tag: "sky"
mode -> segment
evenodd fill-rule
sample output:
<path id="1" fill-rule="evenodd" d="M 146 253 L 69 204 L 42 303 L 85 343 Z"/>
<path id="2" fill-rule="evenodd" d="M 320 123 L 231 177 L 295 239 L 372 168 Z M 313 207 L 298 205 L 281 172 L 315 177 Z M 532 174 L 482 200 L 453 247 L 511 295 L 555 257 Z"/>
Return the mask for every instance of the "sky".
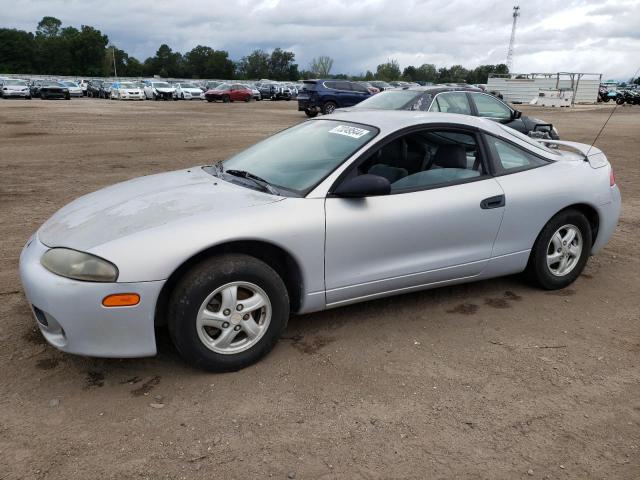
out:
<path id="1" fill-rule="evenodd" d="M 301 69 L 307 69 L 313 57 L 327 55 L 334 59 L 333 73 L 361 74 L 390 59 L 397 59 L 402 67 L 432 63 L 439 67 L 457 64 L 470 68 L 483 64 L 505 63 L 511 30 L 513 5 L 519 4 L 520 10 L 516 35 L 513 72 L 521 73 L 566 72 L 604 73 L 604 78 L 629 79 L 640 66 L 640 0 L 510 0 L 241 0 L 0 0 L 0 26 L 33 31 L 43 15 L 56 16 L 67 26 L 92 25 L 108 35 L 111 42 L 142 61 L 155 53 L 160 44 L 167 43 L 172 49 L 184 53 L 199 44 L 229 51 L 231 59 L 236 60 L 258 48 L 269 51 L 276 47 L 293 51 Z"/>

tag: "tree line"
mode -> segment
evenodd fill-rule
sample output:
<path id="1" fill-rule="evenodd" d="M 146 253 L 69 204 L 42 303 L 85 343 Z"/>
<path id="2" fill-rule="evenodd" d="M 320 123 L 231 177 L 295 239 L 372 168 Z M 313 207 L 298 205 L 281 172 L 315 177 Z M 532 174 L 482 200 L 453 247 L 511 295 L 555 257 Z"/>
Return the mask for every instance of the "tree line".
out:
<path id="1" fill-rule="evenodd" d="M 504 74 L 509 72 L 505 64 L 485 65 L 469 70 L 459 65 L 438 68 L 434 65 L 408 66 L 401 71 L 398 61 L 391 59 L 377 66 L 375 72 L 371 71 L 358 75 L 332 74 L 333 58 L 322 56 L 313 59 L 307 69 L 299 69 L 294 53 L 277 48 L 270 52 L 258 49 L 234 62 L 227 51 L 200 45 L 183 54 L 173 50 L 166 43 L 160 46 L 154 56 L 141 61 L 109 42 L 109 38 L 96 28 L 84 25 L 78 29 L 72 26 L 63 26 L 61 20 L 47 15 L 38 23 L 35 33 L 14 29 L 0 28 L 0 73 L 37 74 L 86 77 L 109 76 L 138 77 L 158 75 L 162 77 L 187 78 L 201 78 L 297 80 L 301 78 L 331 78 L 361 80 L 407 81 L 439 83 L 461 82 L 474 83 L 486 83 L 489 73 Z"/>

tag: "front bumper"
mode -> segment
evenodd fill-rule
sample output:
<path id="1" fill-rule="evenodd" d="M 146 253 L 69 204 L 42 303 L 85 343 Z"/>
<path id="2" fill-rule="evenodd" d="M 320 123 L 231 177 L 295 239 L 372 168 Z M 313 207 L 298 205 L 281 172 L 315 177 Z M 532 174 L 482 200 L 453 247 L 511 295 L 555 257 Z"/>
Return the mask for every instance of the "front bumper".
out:
<path id="1" fill-rule="evenodd" d="M 145 100 L 145 96 L 144 93 L 135 94 L 125 93 L 121 93 L 118 97 L 119 99 L 124 100 Z"/>
<path id="2" fill-rule="evenodd" d="M 29 90 L 24 91 L 10 90 L 3 90 L 1 94 L 5 97 L 17 97 L 24 98 L 32 96 Z"/>
<path id="3" fill-rule="evenodd" d="M 156 302 L 164 281 L 125 283 L 101 283 L 77 281 L 56 275 L 44 268 L 40 262 L 41 256 L 49 249 L 34 235 L 24 248 L 20 257 L 20 274 L 25 294 L 36 318 L 37 324 L 48 343 L 65 352 L 96 357 L 107 357 L 118 358 L 151 356 L 156 354 L 154 323 Z M 139 293 L 140 303 L 131 307 L 102 307 L 102 301 L 105 296 L 116 293 Z"/>

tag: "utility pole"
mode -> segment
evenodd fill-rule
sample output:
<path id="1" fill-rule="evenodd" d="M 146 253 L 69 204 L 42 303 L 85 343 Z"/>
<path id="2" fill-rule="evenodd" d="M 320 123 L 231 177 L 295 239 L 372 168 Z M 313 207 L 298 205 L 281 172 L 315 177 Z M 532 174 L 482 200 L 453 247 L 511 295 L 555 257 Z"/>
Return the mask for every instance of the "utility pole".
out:
<path id="1" fill-rule="evenodd" d="M 510 73 L 513 67 L 513 58 L 514 48 L 516 29 L 517 19 L 520 15 L 520 6 L 514 6 L 513 9 L 513 15 L 512 13 L 513 19 L 512 28 L 509 46 L 507 56 L 506 64 L 508 68 Z"/>
<path id="2" fill-rule="evenodd" d="M 115 54 L 115 46 L 112 46 L 113 61 L 114 71 L 114 75 L 116 79 L 117 77 L 116 61 Z"/>

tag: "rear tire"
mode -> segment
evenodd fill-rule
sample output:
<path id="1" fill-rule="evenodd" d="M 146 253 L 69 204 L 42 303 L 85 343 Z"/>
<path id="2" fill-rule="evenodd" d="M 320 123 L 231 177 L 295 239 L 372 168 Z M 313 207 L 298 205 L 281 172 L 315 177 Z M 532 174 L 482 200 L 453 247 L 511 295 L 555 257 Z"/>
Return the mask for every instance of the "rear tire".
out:
<path id="1" fill-rule="evenodd" d="M 328 101 L 323 105 L 322 110 L 323 114 L 327 115 L 333 113 L 337 107 L 336 103 L 332 101 Z"/>
<path id="2" fill-rule="evenodd" d="M 592 246 L 592 231 L 588 220 L 582 212 L 572 209 L 568 209 L 559 213 L 550 220 L 541 231 L 532 249 L 526 271 L 526 275 L 533 283 L 542 288 L 549 290 L 562 289 L 573 283 L 582 272 L 587 262 Z"/>
<path id="3" fill-rule="evenodd" d="M 283 280 L 270 266 L 251 256 L 236 254 L 228 254 L 210 258 L 196 265 L 178 283 L 170 296 L 168 312 L 168 323 L 170 335 L 177 349 L 185 360 L 197 367 L 214 372 L 235 371 L 251 365 L 267 354 L 275 345 L 286 327 L 289 315 L 289 298 Z M 249 305 L 253 298 L 264 300 L 261 307 L 255 309 Z M 207 324 L 203 325 L 202 318 L 207 318 Z M 235 287 L 237 294 L 231 293 Z"/>

